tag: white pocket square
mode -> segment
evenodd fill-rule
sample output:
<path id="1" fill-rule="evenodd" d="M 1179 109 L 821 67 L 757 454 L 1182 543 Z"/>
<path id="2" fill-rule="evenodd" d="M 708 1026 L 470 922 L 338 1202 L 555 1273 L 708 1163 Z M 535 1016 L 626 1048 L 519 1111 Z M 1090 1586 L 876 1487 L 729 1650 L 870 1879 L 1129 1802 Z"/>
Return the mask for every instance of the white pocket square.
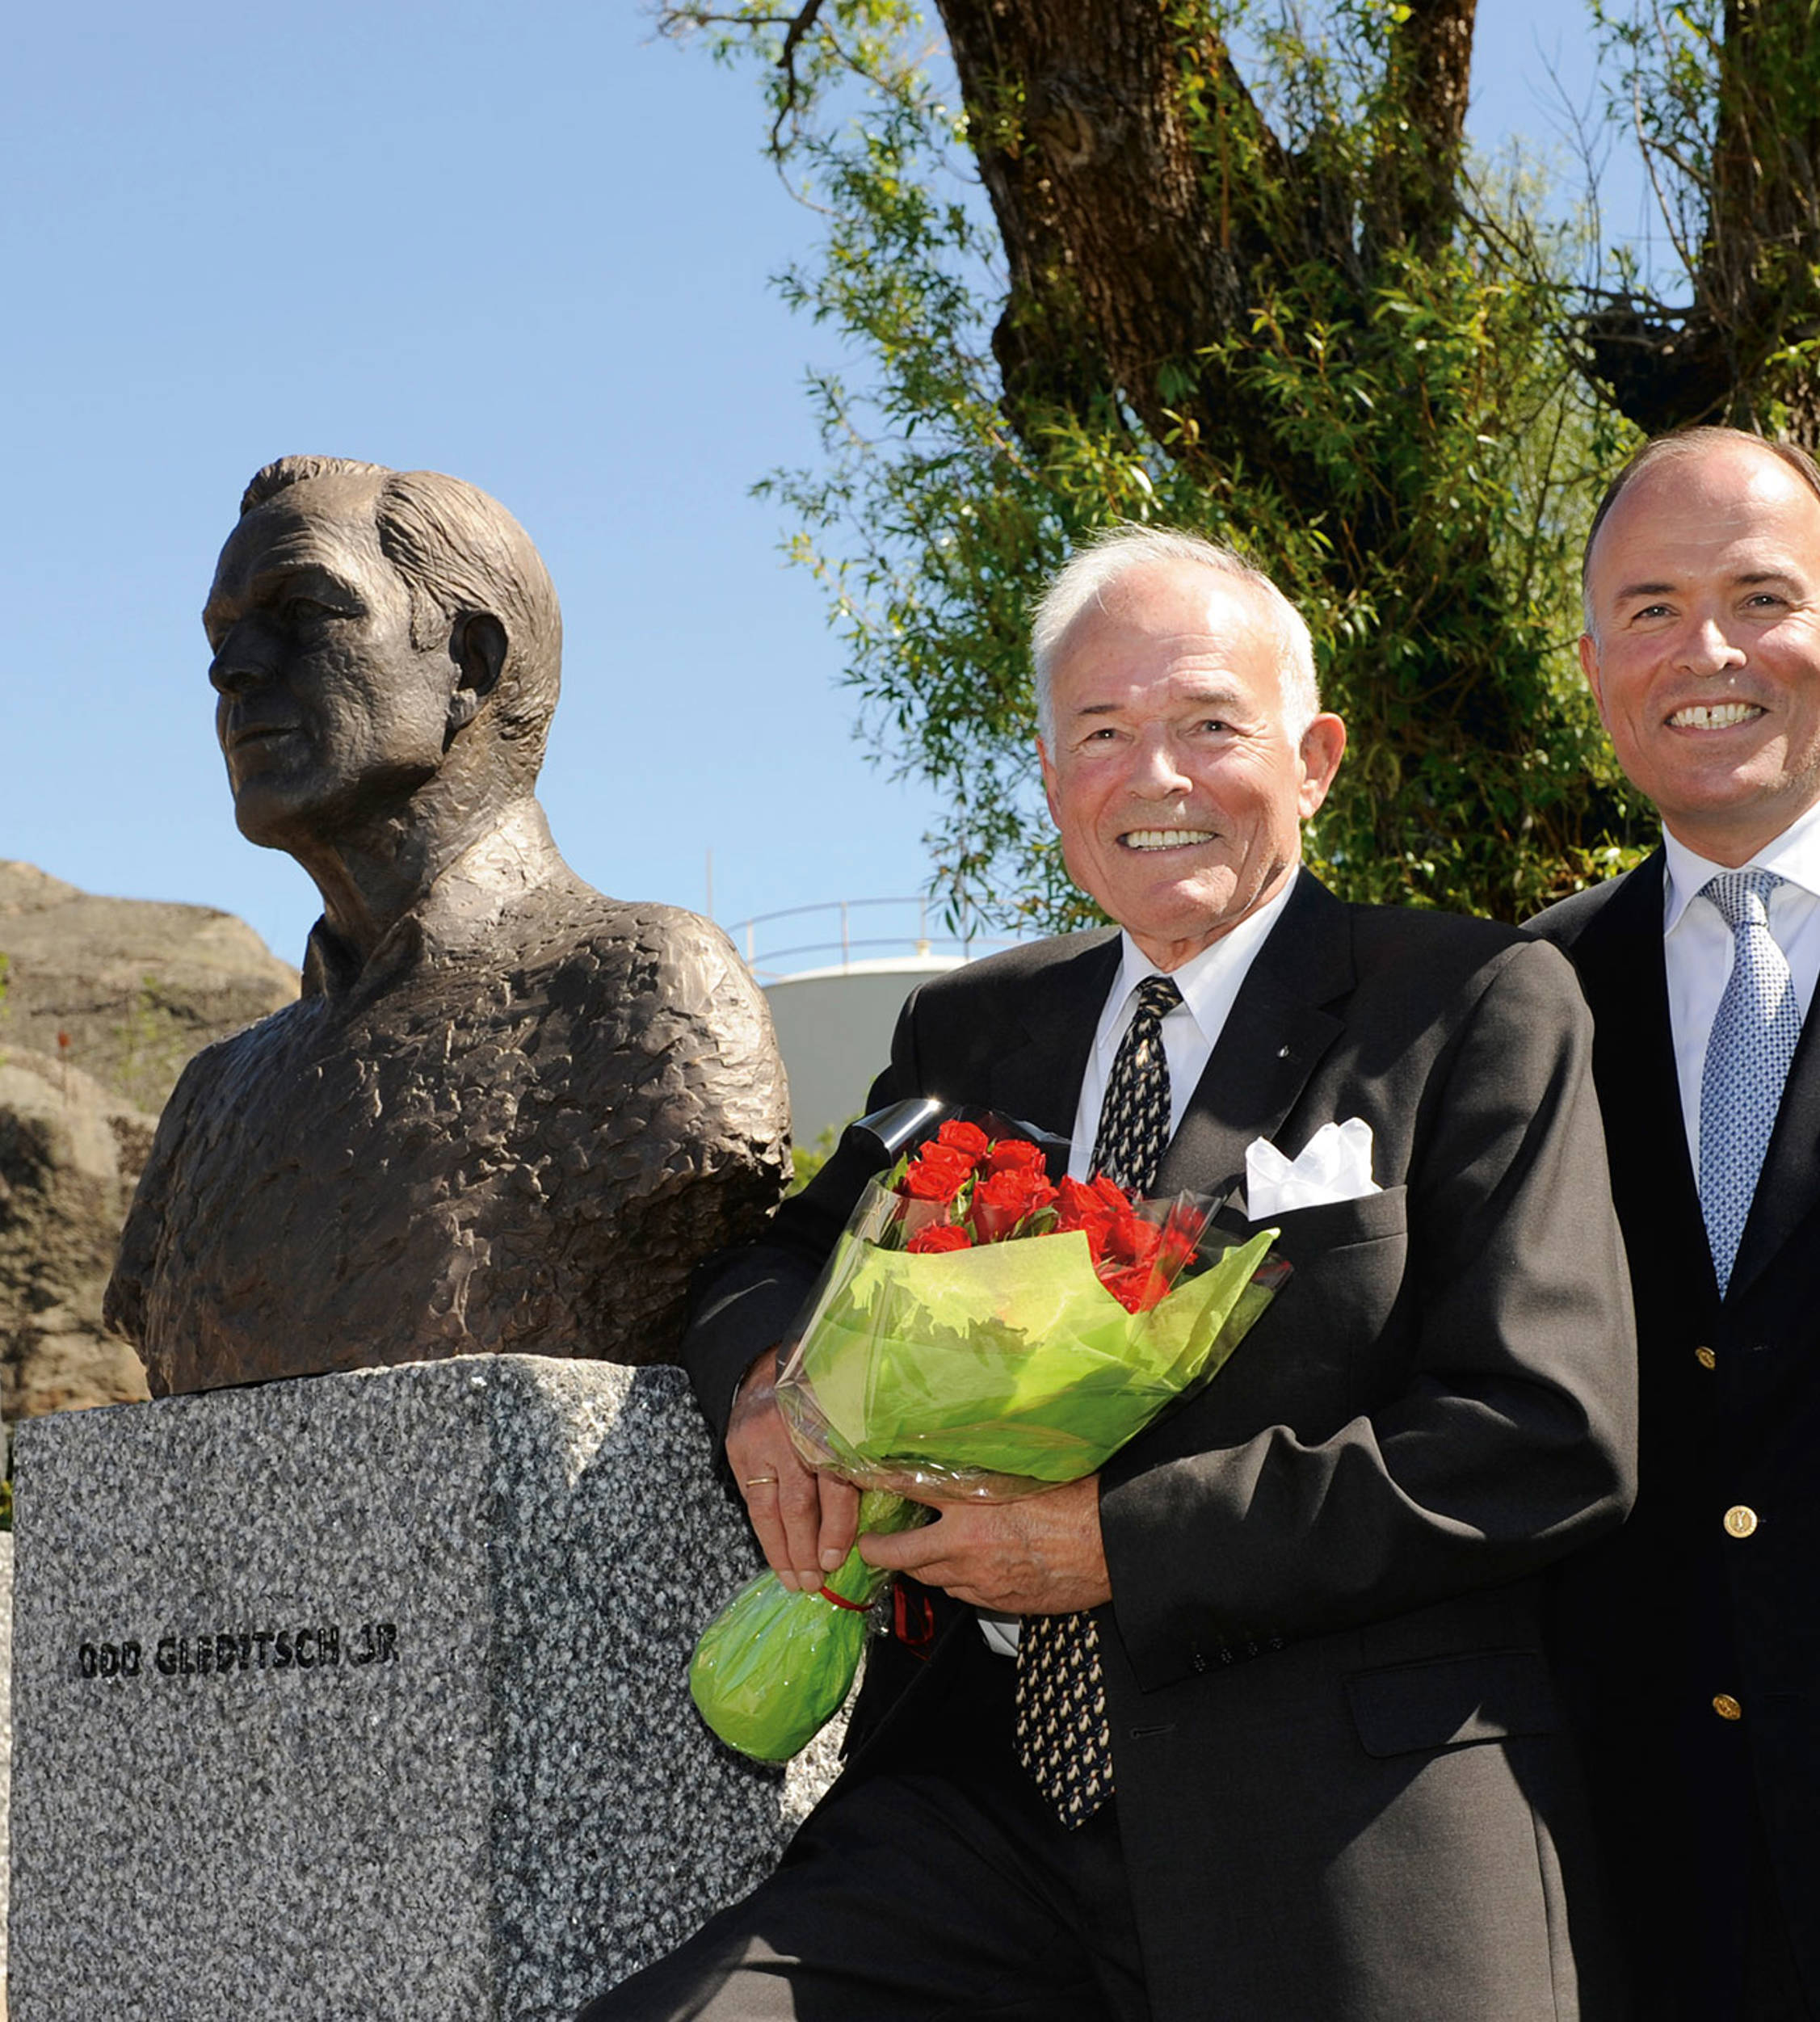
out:
<path id="1" fill-rule="evenodd" d="M 1372 1177 L 1372 1137 L 1369 1125 L 1356 1116 L 1341 1123 L 1326 1123 L 1316 1132 L 1292 1162 L 1265 1138 L 1255 1139 L 1246 1150 L 1246 1204 L 1250 1221 L 1261 1222 L 1295 1209 L 1360 1198 L 1382 1191 Z"/>

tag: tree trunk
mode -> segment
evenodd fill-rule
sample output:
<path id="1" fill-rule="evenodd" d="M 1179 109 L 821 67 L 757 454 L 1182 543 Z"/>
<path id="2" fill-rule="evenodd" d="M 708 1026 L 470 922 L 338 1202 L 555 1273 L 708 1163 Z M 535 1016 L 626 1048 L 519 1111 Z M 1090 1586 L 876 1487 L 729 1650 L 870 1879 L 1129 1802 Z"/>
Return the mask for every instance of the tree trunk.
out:
<path id="1" fill-rule="evenodd" d="M 942 0 L 941 9 L 968 110 L 973 144 L 1007 251 L 1011 292 L 994 341 L 1015 419 L 1034 418 L 1033 403 L 1080 406 L 1083 393 L 1117 393 L 1155 439 L 1166 439 L 1173 426 L 1158 372 L 1234 330 L 1245 309 L 1244 273 L 1263 249 L 1259 199 L 1284 186 L 1282 150 L 1250 102 L 1211 27 L 1186 38 L 1157 6 L 1107 7 L 1101 0 Z M 1204 134 L 1183 90 L 1184 69 L 1192 61 L 1221 80 Z"/>

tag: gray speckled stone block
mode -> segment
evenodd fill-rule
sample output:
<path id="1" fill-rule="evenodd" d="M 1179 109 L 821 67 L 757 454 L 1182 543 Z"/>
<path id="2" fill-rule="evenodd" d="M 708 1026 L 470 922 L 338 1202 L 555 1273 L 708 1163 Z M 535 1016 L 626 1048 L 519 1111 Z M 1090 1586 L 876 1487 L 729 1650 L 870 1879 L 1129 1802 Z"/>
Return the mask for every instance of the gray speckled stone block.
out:
<path id="1" fill-rule="evenodd" d="M 763 1875 L 832 1766 L 829 1742 L 787 1778 L 736 1758 L 706 1734 L 686 1695 L 685 1666 L 698 1630 L 756 1564 L 742 1519 L 712 1475 L 708 1442 L 678 1371 L 493 1356 L 324 1377 L 33 1421 L 18 1436 L 11 1991 L 12 2022 L 90 2022 L 96 2015 L 183 2022 L 275 2012 L 301 2022 L 550 2022 L 674 1944 Z"/>
<path id="2" fill-rule="evenodd" d="M 5 1986 L 6 1968 L 6 1911 L 9 1872 L 10 1795 L 12 1728 L 10 1684 L 11 1672 L 13 1571 L 13 1540 L 11 1532 L 0 1532 L 0 2022 L 6 2022 Z"/>

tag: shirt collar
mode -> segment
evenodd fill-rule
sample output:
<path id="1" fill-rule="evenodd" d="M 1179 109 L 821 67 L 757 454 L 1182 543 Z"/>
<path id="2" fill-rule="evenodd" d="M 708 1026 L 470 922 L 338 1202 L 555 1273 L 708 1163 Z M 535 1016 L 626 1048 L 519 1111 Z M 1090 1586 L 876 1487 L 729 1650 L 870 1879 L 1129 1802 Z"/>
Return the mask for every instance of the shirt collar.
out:
<path id="1" fill-rule="evenodd" d="M 1775 873 L 1810 895 L 1820 897 L 1820 802 L 1816 802 L 1778 836 L 1751 857 L 1744 866 L 1726 867 L 1705 860 L 1664 829 L 1663 841 L 1666 859 L 1664 935 L 1673 934 L 1688 907 L 1709 880 L 1732 868 L 1759 868 Z"/>
<path id="2" fill-rule="evenodd" d="M 1182 966 L 1167 973 L 1181 993 L 1183 1003 L 1208 1042 L 1216 1040 L 1234 992 L 1234 972 L 1242 976 L 1280 916 L 1301 872 L 1294 872 L 1276 896 Z M 1150 975 L 1163 973 L 1137 945 L 1128 931 L 1121 931 L 1122 961 L 1112 1002 L 1115 1007 L 1122 1007 L 1133 991 Z M 1102 1049 L 1115 1040 L 1110 1032 L 1102 1036 Z"/>

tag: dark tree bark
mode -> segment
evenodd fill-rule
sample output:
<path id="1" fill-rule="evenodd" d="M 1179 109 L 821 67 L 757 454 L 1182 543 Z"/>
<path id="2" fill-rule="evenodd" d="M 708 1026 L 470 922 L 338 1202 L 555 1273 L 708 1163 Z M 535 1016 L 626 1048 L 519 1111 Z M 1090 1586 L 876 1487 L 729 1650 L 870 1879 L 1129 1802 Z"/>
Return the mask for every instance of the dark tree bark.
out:
<path id="1" fill-rule="evenodd" d="M 1158 6 L 1108 8 L 1097 0 L 943 0 L 942 9 L 982 173 L 1007 254 L 1011 290 L 994 342 L 1015 418 L 1032 417 L 1045 402 L 1078 406 L 1086 394 L 1118 393 L 1154 435 L 1166 437 L 1172 427 L 1157 379 L 1165 361 L 1187 359 L 1233 328 L 1244 306 L 1243 272 L 1260 246 L 1259 208 L 1284 186 L 1283 153 L 1250 101 L 1218 40 L 1206 31 L 1190 48 Z M 1183 90 L 1183 62 L 1192 53 L 1222 80 L 1213 145 L 1229 150 L 1229 173 L 1209 178 Z"/>
<path id="2" fill-rule="evenodd" d="M 1096 395 L 1118 397 L 1156 440 L 1179 439 L 1192 462 L 1196 439 L 1217 431 L 1222 456 L 1238 454 L 1293 499 L 1311 490 L 1261 415 L 1248 427 L 1244 401 L 1210 350 L 1249 334 L 1256 275 L 1319 259 L 1368 294 L 1378 259 L 1403 245 L 1431 254 L 1454 231 L 1476 0 L 1419 0 L 1393 39 L 1393 80 L 1407 116 L 1400 145 L 1387 149 L 1362 206 L 1356 183 L 1327 175 L 1318 149 L 1292 154 L 1264 120 L 1211 23 L 1155 5 L 1108 7 L 1102 0 L 939 0 L 984 180 L 1006 250 L 1011 288 L 994 340 L 1014 424 L 1027 427 L 1056 406 L 1079 410 Z"/>
<path id="3" fill-rule="evenodd" d="M 1456 232 L 1476 0 L 1419 0 L 1391 37 L 1369 175 L 1360 182 L 1358 150 L 1326 143 L 1318 132 L 1292 152 L 1267 122 L 1204 12 L 1091 0 L 939 0 L 977 153 L 1007 255 L 1011 293 L 994 338 L 1011 418 L 1038 453 L 1045 413 L 1114 398 L 1156 439 L 1212 473 L 1238 468 L 1271 486 L 1291 511 L 1328 529 L 1342 581 L 1368 583 L 1375 557 L 1401 552 L 1414 511 L 1407 473 L 1367 470 L 1354 498 L 1337 500 L 1330 466 L 1295 443 L 1242 377 L 1259 298 L 1311 263 L 1327 271 L 1340 293 L 1335 326 L 1368 326 L 1382 285 L 1402 272 L 1404 257 L 1444 254 Z M 1530 698 L 1442 647 L 1406 674 L 1437 735 L 1468 750 L 1519 750 L 1532 735 Z M 1457 527 L 1450 553 L 1459 586 L 1486 578 L 1490 532 L 1482 519 Z M 1474 624 L 1487 667 L 1495 663 L 1508 616 L 1458 589 L 1454 611 Z M 1398 608 L 1393 627 L 1405 631 L 1419 614 Z"/>

